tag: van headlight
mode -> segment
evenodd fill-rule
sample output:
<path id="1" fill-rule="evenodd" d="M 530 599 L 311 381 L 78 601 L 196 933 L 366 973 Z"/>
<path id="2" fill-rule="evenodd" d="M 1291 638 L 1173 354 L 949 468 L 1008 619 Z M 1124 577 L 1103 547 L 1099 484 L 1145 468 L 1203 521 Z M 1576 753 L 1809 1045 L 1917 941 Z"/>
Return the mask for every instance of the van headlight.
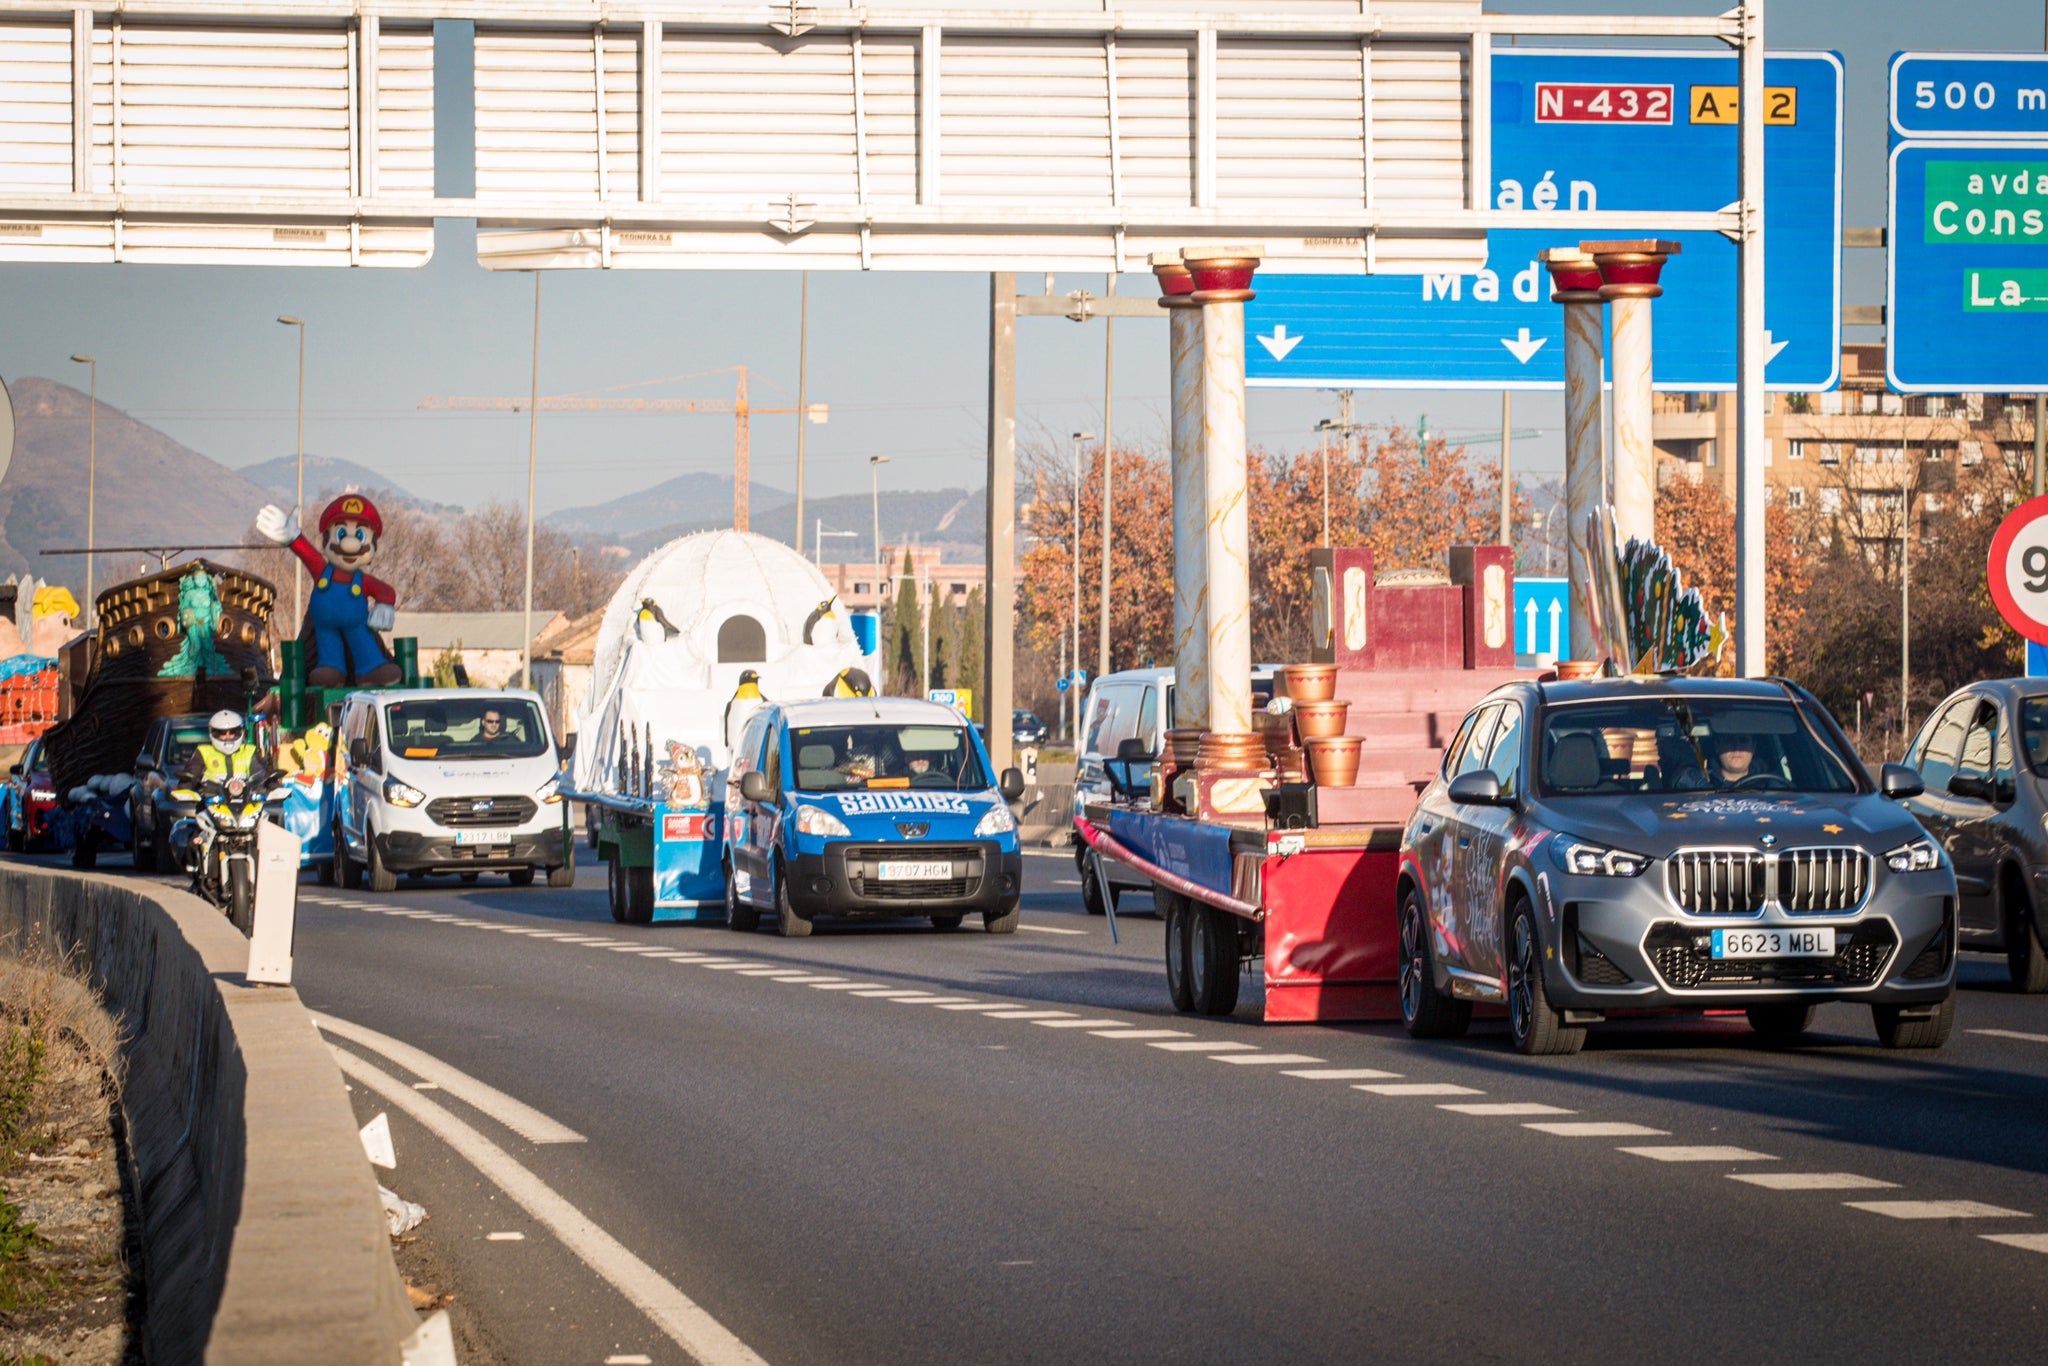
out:
<path id="1" fill-rule="evenodd" d="M 1552 840 L 1553 857 L 1564 871 L 1577 875 L 1632 877 L 1640 875 L 1652 861 L 1645 856 L 1613 848 L 1573 840 L 1563 837 L 1557 837 Z"/>
<path id="2" fill-rule="evenodd" d="M 975 837 L 988 837 L 1010 833 L 1016 830 L 1016 821 L 1005 803 L 997 803 L 982 817 L 974 831 Z"/>
<path id="3" fill-rule="evenodd" d="M 537 802 L 548 805 L 555 805 L 561 803 L 563 799 L 559 790 L 562 776 L 560 773 L 552 776 L 537 789 L 534 795 Z"/>
<path id="4" fill-rule="evenodd" d="M 821 837 L 849 837 L 852 833 L 845 823 L 830 811 L 818 806 L 799 805 L 797 809 L 796 826 L 798 834 Z"/>
<path id="5" fill-rule="evenodd" d="M 390 805 L 403 808 L 411 808 L 419 806 L 427 800 L 424 793 L 396 778 L 387 778 L 383 787 L 383 799 Z"/>
<path id="6" fill-rule="evenodd" d="M 1885 861 L 1889 869 L 1897 874 L 1932 870 L 1940 867 L 1941 853 L 1939 848 L 1933 841 L 1925 839 L 1913 842 L 1890 851 L 1885 856 Z"/>

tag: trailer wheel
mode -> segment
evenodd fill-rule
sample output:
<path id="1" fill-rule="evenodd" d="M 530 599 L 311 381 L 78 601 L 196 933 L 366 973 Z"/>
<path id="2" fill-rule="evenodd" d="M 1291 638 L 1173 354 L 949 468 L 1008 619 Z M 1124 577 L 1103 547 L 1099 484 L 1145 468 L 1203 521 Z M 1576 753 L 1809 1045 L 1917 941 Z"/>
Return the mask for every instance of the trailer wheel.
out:
<path id="1" fill-rule="evenodd" d="M 1109 882 L 1099 856 L 1091 852 L 1084 856 L 1081 862 L 1082 896 L 1085 911 L 1092 916 L 1103 916 L 1106 910 L 1102 891 L 1104 884 L 1108 885 L 1108 909 L 1120 909 L 1122 889 Z"/>
<path id="2" fill-rule="evenodd" d="M 1194 1004 L 1189 961 L 1190 904 L 1186 898 L 1176 893 L 1160 889 L 1155 894 L 1163 907 L 1166 971 L 1169 996 L 1175 1009 L 1183 1013 L 1193 1012 Z"/>
<path id="3" fill-rule="evenodd" d="M 734 871 L 729 860 L 724 865 L 724 877 L 727 927 L 742 932 L 752 932 L 758 929 L 760 914 L 759 908 L 744 902 L 738 896 Z"/>
<path id="4" fill-rule="evenodd" d="M 609 909 L 613 920 L 618 923 L 626 923 L 626 895 L 622 864 L 619 858 L 615 857 L 607 861 L 607 881 Z"/>
<path id="5" fill-rule="evenodd" d="M 813 927 L 811 921 L 799 915 L 794 908 L 789 892 L 789 877 L 787 869 L 778 864 L 775 871 L 778 919 L 778 934 L 784 938 L 798 938 L 811 936 Z"/>
<path id="6" fill-rule="evenodd" d="M 1433 962 L 1427 920 L 1419 890 L 1411 886 L 1402 897 L 1398 920 L 1399 949 L 1398 982 L 1403 1023 L 1408 1033 L 1415 1038 L 1460 1037 L 1466 1033 L 1471 1019 L 1471 1003 L 1440 995 L 1435 988 Z"/>
<path id="7" fill-rule="evenodd" d="M 623 870 L 623 880 L 626 893 L 625 923 L 637 925 L 649 924 L 652 920 L 655 900 L 654 871 L 652 867 L 628 867 Z"/>
<path id="8" fill-rule="evenodd" d="M 1236 918 L 1228 912 L 1206 905 L 1191 907 L 1188 962 L 1193 1003 L 1197 1012 L 1205 1015 L 1220 1016 L 1233 1014 L 1238 1001 L 1241 977 Z"/>

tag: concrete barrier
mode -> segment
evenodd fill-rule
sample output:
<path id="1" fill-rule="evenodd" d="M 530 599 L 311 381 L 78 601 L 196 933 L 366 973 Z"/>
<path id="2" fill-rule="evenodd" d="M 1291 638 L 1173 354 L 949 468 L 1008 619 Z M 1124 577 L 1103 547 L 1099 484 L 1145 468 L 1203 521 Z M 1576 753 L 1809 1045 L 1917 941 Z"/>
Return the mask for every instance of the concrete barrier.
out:
<path id="1" fill-rule="evenodd" d="M 16 955 L 37 946 L 92 981 L 123 1028 L 123 1110 L 140 1203 L 145 1310 L 140 1333 L 147 1359 L 160 1362 L 277 1363 L 398 1363 L 401 1343 L 418 1325 L 396 1270 L 376 1191 L 340 1074 L 293 989 L 246 985 L 248 943 L 216 910 L 184 892 L 114 878 L 0 863 L 0 952 Z"/>

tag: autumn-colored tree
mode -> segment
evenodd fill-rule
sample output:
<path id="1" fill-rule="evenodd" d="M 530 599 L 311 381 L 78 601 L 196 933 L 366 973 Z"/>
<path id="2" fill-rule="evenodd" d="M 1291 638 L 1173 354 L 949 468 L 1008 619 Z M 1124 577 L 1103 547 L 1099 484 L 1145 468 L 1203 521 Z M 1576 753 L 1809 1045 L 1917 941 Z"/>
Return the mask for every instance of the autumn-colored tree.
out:
<path id="1" fill-rule="evenodd" d="M 1655 511 L 1657 541 L 1670 556 L 1688 588 L 1696 588 L 1710 617 L 1726 616 L 1731 634 L 1736 628 L 1735 512 L 1718 483 L 1676 478 L 1659 490 Z M 1766 510 L 1766 666 L 1773 673 L 1784 673 L 1798 646 L 1816 566 L 1812 553 L 1811 528 L 1774 501 Z M 1724 651 L 1719 672 L 1734 673 L 1733 645 Z"/>
<path id="2" fill-rule="evenodd" d="M 1324 480 L 1327 467 L 1330 542 L 1339 545 L 1359 544 L 1365 517 L 1363 462 L 1347 446 L 1326 446 L 1288 456 L 1254 451 L 1247 470 L 1253 641 L 1253 656 L 1264 661 L 1307 659 L 1311 603 L 1310 551 L 1324 543 Z"/>
<path id="3" fill-rule="evenodd" d="M 1111 668 L 1171 662 L 1173 646 L 1172 504 L 1170 476 L 1164 459 L 1129 448 L 1115 451 L 1111 567 Z M 1073 631 L 1074 489 L 1069 457 L 1047 450 L 1027 452 L 1023 461 L 1032 496 L 1022 519 L 1027 545 L 1018 597 L 1019 617 L 1030 647 L 1052 655 Z M 1100 622 L 1102 453 L 1098 448 L 1083 467 L 1080 495 L 1081 663 L 1093 674 Z"/>
<path id="4" fill-rule="evenodd" d="M 1419 447 L 1413 433 L 1396 426 L 1377 438 L 1368 432 L 1367 488 L 1360 542 L 1373 548 L 1375 572 L 1407 568 L 1444 569 L 1448 548 L 1461 544 L 1493 544 L 1499 540 L 1500 486 L 1498 464 L 1472 459 L 1462 447 L 1453 447 L 1438 437 Z M 1517 492 L 1510 514 L 1517 523 L 1526 519 L 1526 500 Z"/>

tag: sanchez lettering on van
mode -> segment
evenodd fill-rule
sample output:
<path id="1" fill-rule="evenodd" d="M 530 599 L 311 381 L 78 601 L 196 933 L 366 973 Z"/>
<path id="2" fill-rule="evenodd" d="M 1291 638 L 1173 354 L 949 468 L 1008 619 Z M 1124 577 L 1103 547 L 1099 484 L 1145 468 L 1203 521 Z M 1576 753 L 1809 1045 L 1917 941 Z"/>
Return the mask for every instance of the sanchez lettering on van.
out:
<path id="1" fill-rule="evenodd" d="M 884 791 L 847 793 L 839 797 L 842 812 L 852 815 L 912 813 L 971 815 L 968 798 L 957 794 Z"/>

